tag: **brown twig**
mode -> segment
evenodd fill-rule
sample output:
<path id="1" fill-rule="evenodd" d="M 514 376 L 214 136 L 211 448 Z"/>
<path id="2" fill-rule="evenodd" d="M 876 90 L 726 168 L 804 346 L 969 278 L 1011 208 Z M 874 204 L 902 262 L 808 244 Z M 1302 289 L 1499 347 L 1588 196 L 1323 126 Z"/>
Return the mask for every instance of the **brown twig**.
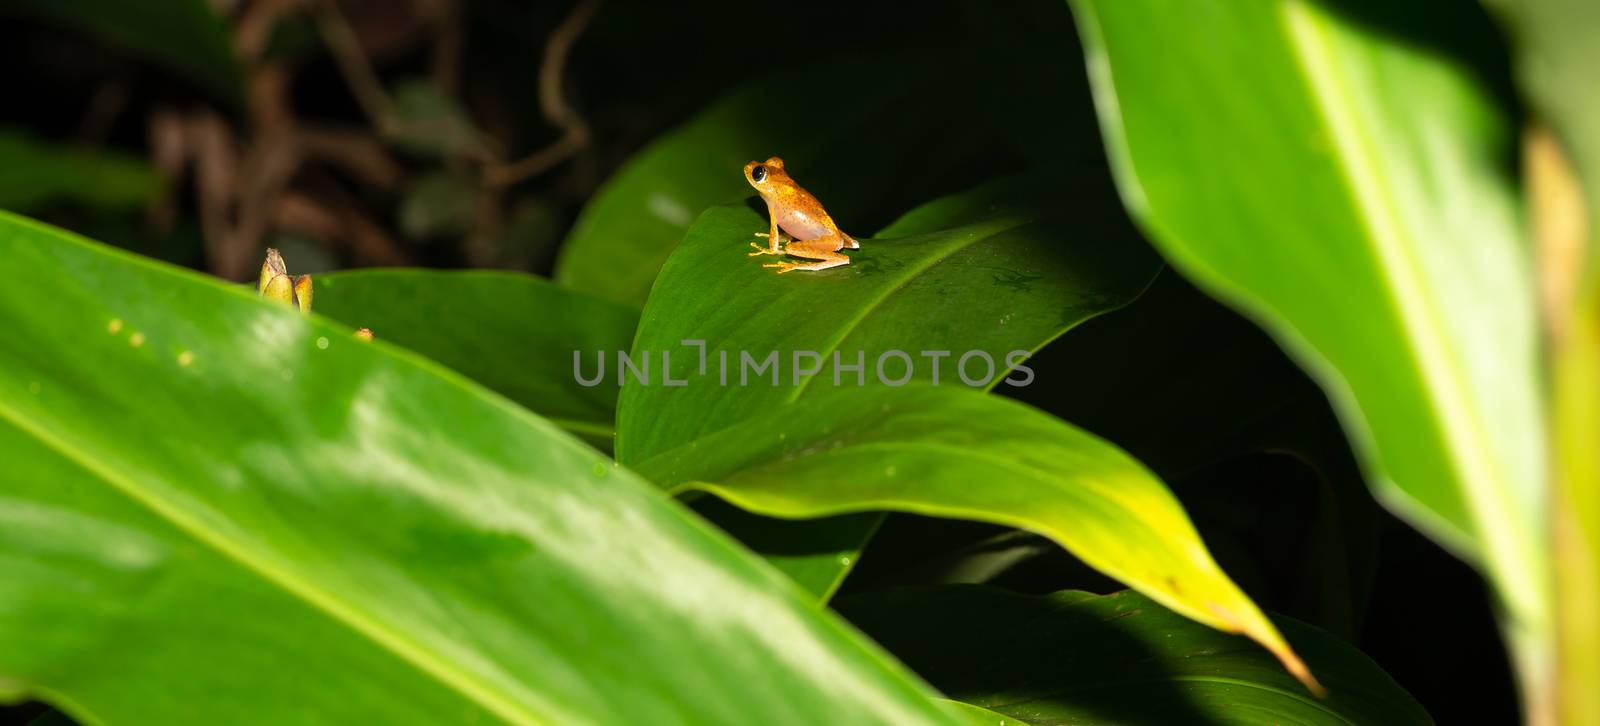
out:
<path id="1" fill-rule="evenodd" d="M 231 132 L 219 116 L 213 112 L 202 111 L 189 118 L 187 133 L 195 167 L 195 184 L 199 213 L 209 269 L 214 273 L 227 279 L 237 279 L 241 265 L 249 266 L 234 251 L 231 243 L 233 223 L 232 217 L 237 159 Z"/>
<path id="2" fill-rule="evenodd" d="M 86 146 L 97 146 L 103 143 L 112 125 L 127 107 L 130 96 L 130 87 L 126 80 L 118 77 L 98 84 L 92 94 L 79 127 L 79 141 Z"/>
<path id="3" fill-rule="evenodd" d="M 426 0 L 422 5 L 435 31 L 430 62 L 430 77 L 435 85 L 445 93 L 454 94 L 459 90 L 461 67 L 462 35 L 459 3 L 455 0 Z"/>
<path id="4" fill-rule="evenodd" d="M 289 103 L 288 87 L 291 79 L 289 69 L 281 64 L 259 66 L 250 78 L 250 103 L 253 134 L 241 157 L 239 178 L 235 188 L 237 213 L 229 244 L 243 259 L 238 269 L 217 272 L 230 279 L 249 272 L 250 261 L 254 259 L 267 234 L 271 231 L 272 217 L 278 198 L 288 186 L 303 160 L 293 111 Z"/>
<path id="5" fill-rule="evenodd" d="M 162 192 L 146 210 L 146 220 L 149 225 L 163 234 L 170 232 L 177 218 L 178 208 L 175 191 L 184 178 L 191 153 L 185 116 L 173 109 L 159 105 L 147 115 L 146 133 L 151 165 L 157 172 L 161 180 Z"/>
<path id="6" fill-rule="evenodd" d="M 246 4 L 243 11 L 234 24 L 232 43 L 236 54 L 247 63 L 260 60 L 275 29 L 282 18 L 295 11 L 300 7 L 300 0 L 255 0 Z"/>
<path id="7" fill-rule="evenodd" d="M 329 163 L 372 187 L 385 191 L 395 191 L 405 174 L 403 166 L 391 156 L 387 147 L 365 127 L 351 127 L 326 124 L 303 124 L 299 130 L 300 144 L 307 157 Z"/>
<path id="8" fill-rule="evenodd" d="M 313 14 L 317 27 L 347 83 L 366 116 L 383 135 L 393 134 L 395 122 L 393 104 L 364 54 L 354 31 L 337 7 L 336 0 L 320 0 L 314 3 Z"/>
<path id="9" fill-rule="evenodd" d="M 364 208 L 359 202 L 327 174 L 312 172 L 303 179 L 300 190 L 282 198 L 278 208 L 278 220 L 323 224 L 320 228 L 308 225 L 299 227 L 306 230 L 319 229 L 333 232 L 325 239 L 343 245 L 356 260 L 365 265 L 400 266 L 412 264 L 412 258 Z M 313 221 L 323 217 L 327 218 L 317 222 Z M 325 226 L 330 222 L 337 226 Z"/>
<path id="10" fill-rule="evenodd" d="M 546 120 L 563 131 L 562 137 L 552 144 L 516 162 L 487 167 L 484 180 L 491 186 L 506 186 L 547 171 L 585 147 L 590 141 L 590 131 L 583 117 L 567 103 L 563 86 L 566 62 L 572 47 L 599 9 L 600 0 L 579 0 L 560 25 L 552 31 L 547 43 L 539 74 L 539 96 L 541 111 Z"/>

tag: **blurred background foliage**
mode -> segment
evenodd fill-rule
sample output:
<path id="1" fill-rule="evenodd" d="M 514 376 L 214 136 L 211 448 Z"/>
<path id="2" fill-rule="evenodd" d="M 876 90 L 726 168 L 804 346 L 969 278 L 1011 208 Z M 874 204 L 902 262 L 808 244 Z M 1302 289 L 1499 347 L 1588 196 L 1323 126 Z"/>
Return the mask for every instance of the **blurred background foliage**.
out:
<path id="1" fill-rule="evenodd" d="M 677 186 L 652 211 L 609 223 L 641 228 L 661 219 L 681 233 L 705 202 L 742 197 L 744 182 L 717 170 L 805 131 L 805 146 L 780 150 L 808 172 L 808 184 L 829 188 L 839 215 L 860 229 L 878 228 L 914 204 L 1042 159 L 1068 164 L 1097 144 L 1061 142 L 1093 133 L 1092 108 L 1036 104 L 1007 85 L 1055 74 L 1065 90 L 1085 87 L 1074 56 L 1056 47 L 1071 37 L 1070 15 L 1053 3 L 1027 3 L 1023 15 L 995 14 L 968 2 L 915 13 L 837 3 L 707 3 L 671 6 L 644 2 L 537 3 L 436 0 L 177 2 L 136 9 L 123 3 L 0 1 L 5 58 L 17 83 L 0 144 L 10 174 L 38 176 L 28 192 L 0 186 L 4 206 L 155 257 L 247 280 L 263 246 L 276 245 L 306 271 L 380 265 L 506 268 L 551 273 L 562 240 L 612 173 L 653 141 L 666 137 L 619 185 L 666 178 Z M 1021 31 L 1032 35 L 1038 59 L 996 52 Z M 573 232 L 579 243 L 608 231 L 593 228 L 618 215 L 594 213 Z M 72 185 L 49 182 L 69 169 L 102 182 Z M 798 32 L 808 39 L 802 49 L 787 41 Z"/>
<path id="2" fill-rule="evenodd" d="M 781 154 L 847 230 L 876 230 L 923 201 L 1018 171 L 1041 173 L 1080 193 L 1058 201 L 1062 215 L 1119 215 L 1068 9 L 1060 0 L 1018 0 L 999 12 L 988 2 L 942 0 L 907 9 L 888 3 L 598 0 L 172 0 L 168 2 L 0 0 L 0 59 L 12 80 L 0 124 L 0 206 L 145 254 L 240 282 L 252 278 L 265 246 L 279 247 L 299 273 L 379 266 L 507 269 L 544 275 L 608 301 L 598 315 L 627 320 L 677 240 L 705 207 L 750 196 L 737 168 L 747 159 Z M 1513 722 L 1517 711 L 1505 657 L 1479 576 L 1371 502 L 1324 396 L 1264 334 L 1166 271 L 1137 305 L 1091 321 L 1037 358 L 1034 368 L 1061 371 L 1011 394 L 1117 442 L 1171 483 L 1221 564 L 1264 608 L 1304 620 L 1359 646 L 1442 722 Z M 986 525 L 892 515 L 840 591 L 842 599 L 894 584 L 984 581 L 1040 596 L 1069 588 L 1105 593 L 1120 588 L 1040 538 Z M 1214 430 L 1208 412 L 1242 411 L 1238 430 Z M 1108 389 L 1053 389 L 1051 381 L 1116 380 Z M 1487 76 L 1506 77 L 1504 57 L 1472 58 Z M 1390 13 L 1366 21 L 1395 34 L 1413 31 Z M 612 403 L 575 401 L 575 420 Z M 0 713 L 23 718 L 42 709 L 26 706 Z M 1471 4 L 1472 27 L 1488 27 Z"/>

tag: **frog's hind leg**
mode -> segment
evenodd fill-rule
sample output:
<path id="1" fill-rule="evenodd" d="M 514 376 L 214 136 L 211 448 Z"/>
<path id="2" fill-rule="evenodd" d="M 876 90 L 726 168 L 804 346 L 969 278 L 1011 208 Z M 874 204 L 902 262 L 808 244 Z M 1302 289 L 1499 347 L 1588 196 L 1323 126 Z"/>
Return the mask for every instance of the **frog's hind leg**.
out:
<path id="1" fill-rule="evenodd" d="M 781 262 L 763 265 L 763 267 L 776 268 L 779 274 L 793 270 L 801 270 L 816 271 L 849 264 L 850 258 L 838 252 L 844 241 L 837 235 L 812 240 L 792 241 L 783 249 L 786 255 L 818 261 L 812 262 Z"/>

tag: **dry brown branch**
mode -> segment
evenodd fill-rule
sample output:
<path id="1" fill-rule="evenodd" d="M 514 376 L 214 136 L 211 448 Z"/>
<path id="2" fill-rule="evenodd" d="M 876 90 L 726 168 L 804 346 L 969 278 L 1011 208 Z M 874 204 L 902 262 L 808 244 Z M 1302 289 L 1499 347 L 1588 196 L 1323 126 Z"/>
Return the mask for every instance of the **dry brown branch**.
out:
<path id="1" fill-rule="evenodd" d="M 274 215 L 274 227 L 302 232 L 323 241 L 346 248 L 359 264 L 368 265 L 401 266 L 410 264 L 410 257 L 354 201 L 345 196 L 335 195 L 332 201 L 297 190 L 291 190 L 279 197 Z"/>
<path id="2" fill-rule="evenodd" d="M 177 217 L 177 200 L 174 191 L 183 180 L 190 155 L 189 142 L 185 118 L 175 110 L 167 107 L 157 107 L 150 112 L 146 124 L 146 133 L 151 165 L 157 172 L 161 180 L 162 193 L 146 210 L 146 222 L 153 228 L 163 233 L 170 231 Z"/>
<path id="3" fill-rule="evenodd" d="M 332 240 L 344 234 L 344 225 L 337 215 L 312 197 L 292 188 L 279 197 L 273 216 L 273 224 L 275 229 L 296 231 L 321 240 Z"/>
<path id="4" fill-rule="evenodd" d="M 458 93 L 460 84 L 462 37 L 459 3 L 455 0 L 422 0 L 419 5 L 434 30 L 435 35 L 430 62 L 430 77 L 433 83 L 444 92 L 452 95 Z"/>
<path id="5" fill-rule="evenodd" d="M 336 0 L 315 0 L 313 14 L 317 27 L 347 83 L 366 116 L 383 135 L 393 134 L 394 120 L 393 105 L 362 49 L 356 34 L 338 8 Z"/>
<path id="6" fill-rule="evenodd" d="M 367 129 L 329 125 L 303 125 L 299 130 L 300 144 L 307 158 L 326 162 L 344 171 L 362 182 L 384 191 L 395 191 L 405 174 L 403 166 L 392 157 L 387 146 Z"/>
<path id="7" fill-rule="evenodd" d="M 249 81 L 249 96 L 253 133 L 240 161 L 238 179 L 234 188 L 235 222 L 228 236 L 229 260 L 242 259 L 236 265 L 213 270 L 217 274 L 234 280 L 250 272 L 250 262 L 258 256 L 264 238 L 269 231 L 276 202 L 299 167 L 303 158 L 292 110 L 288 104 L 289 70 L 282 65 L 267 65 L 256 68 Z"/>
<path id="8" fill-rule="evenodd" d="M 123 78 L 113 78 L 97 85 L 90 97 L 89 102 L 79 126 L 78 137 L 81 143 L 91 146 L 98 146 L 104 142 L 109 131 L 116 120 L 127 107 L 130 95 L 130 85 Z"/>
<path id="9" fill-rule="evenodd" d="M 245 4 L 245 10 L 234 25 L 233 38 L 233 46 L 236 54 L 246 62 L 256 61 L 260 59 L 273 32 L 283 17 L 300 8 L 302 0 L 254 0 Z"/>
<path id="10" fill-rule="evenodd" d="M 189 154 L 186 144 L 185 117 L 171 107 L 157 107 L 149 113 L 146 129 L 147 138 L 151 151 L 151 164 L 169 185 L 181 181 Z"/>
<path id="11" fill-rule="evenodd" d="M 412 263 L 411 257 L 367 211 L 358 201 L 326 174 L 310 174 L 295 194 L 299 199 L 290 206 L 308 202 L 340 222 L 338 233 L 327 239 L 343 246 L 359 265 L 404 266 Z"/>
<path id="12" fill-rule="evenodd" d="M 234 273 L 242 266 L 231 245 L 232 216 L 237 159 L 232 135 L 224 121 L 213 111 L 200 111 L 190 117 L 187 124 L 188 147 L 194 158 L 196 196 L 208 264 L 212 273 L 230 279 L 240 279 Z M 243 265 L 247 272 L 252 262 L 247 258 Z"/>
<path id="13" fill-rule="evenodd" d="M 490 186 L 506 186 L 547 171 L 585 147 L 590 141 L 590 131 L 583 117 L 567 103 L 563 82 L 566 62 L 572 47 L 599 9 L 600 0 L 579 0 L 561 24 L 553 30 L 547 43 L 539 74 L 539 95 L 541 111 L 546 120 L 563 131 L 562 137 L 549 146 L 516 162 L 486 168 L 485 179 Z"/>

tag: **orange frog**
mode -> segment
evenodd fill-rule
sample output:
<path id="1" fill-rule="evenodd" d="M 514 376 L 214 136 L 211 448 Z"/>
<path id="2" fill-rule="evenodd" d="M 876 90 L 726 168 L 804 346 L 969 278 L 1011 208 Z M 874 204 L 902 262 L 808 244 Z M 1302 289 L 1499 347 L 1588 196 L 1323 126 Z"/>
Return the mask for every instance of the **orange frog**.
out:
<path id="1" fill-rule="evenodd" d="M 751 256 L 766 254 L 792 256 L 817 262 L 795 262 L 783 261 L 762 266 L 777 269 L 780 274 L 792 270 L 820 270 L 848 264 L 851 260 L 838 250 L 859 248 L 857 241 L 841 231 L 814 196 L 796 184 L 786 172 L 782 158 L 770 157 L 764 162 L 751 161 L 744 168 L 745 177 L 767 204 L 770 220 L 770 233 L 755 233 L 768 239 L 768 244 L 750 243 L 756 250 Z M 782 232 L 786 232 L 793 238 L 785 245 L 782 241 Z"/>

